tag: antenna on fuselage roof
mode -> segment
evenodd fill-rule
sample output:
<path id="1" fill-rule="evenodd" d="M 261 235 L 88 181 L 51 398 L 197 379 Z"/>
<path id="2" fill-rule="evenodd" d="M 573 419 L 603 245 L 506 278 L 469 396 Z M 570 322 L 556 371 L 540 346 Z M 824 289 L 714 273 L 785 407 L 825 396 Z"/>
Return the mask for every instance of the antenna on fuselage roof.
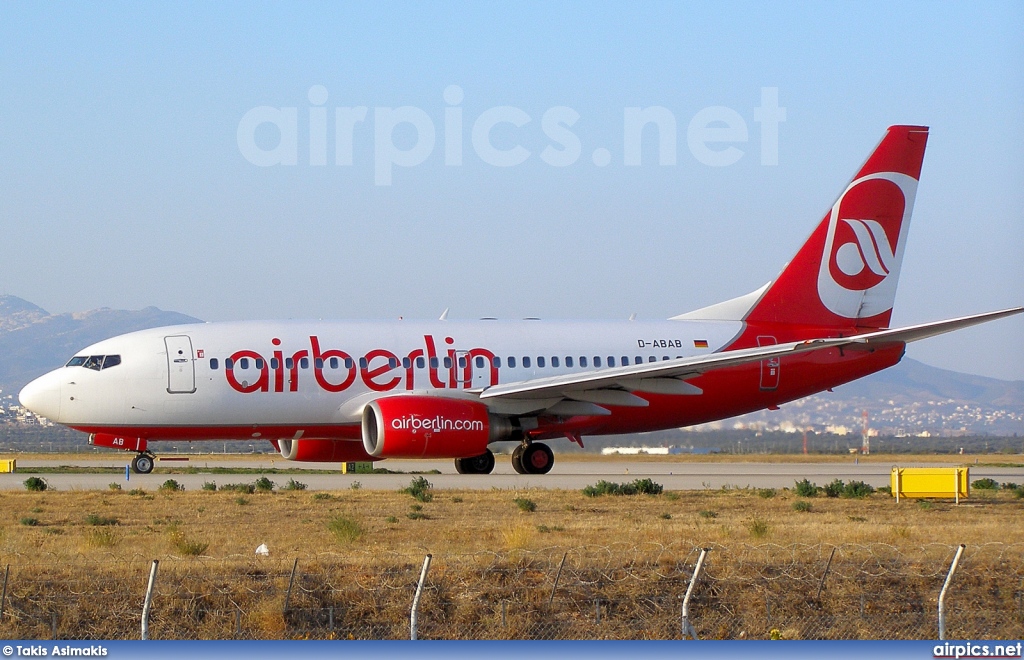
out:
<path id="1" fill-rule="evenodd" d="M 445 308 L 445 309 L 441 314 L 439 318 L 439 320 L 443 320 L 441 321 L 447 320 L 450 308 Z"/>
<path id="2" fill-rule="evenodd" d="M 631 314 L 628 320 L 631 321 L 635 321 L 637 316 L 637 312 L 636 314 L 635 312 Z"/>

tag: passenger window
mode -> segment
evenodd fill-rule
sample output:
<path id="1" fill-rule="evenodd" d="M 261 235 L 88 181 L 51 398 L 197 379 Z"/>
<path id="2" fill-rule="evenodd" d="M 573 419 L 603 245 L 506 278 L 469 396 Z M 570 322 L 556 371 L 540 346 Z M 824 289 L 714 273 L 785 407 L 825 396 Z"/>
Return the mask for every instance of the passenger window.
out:
<path id="1" fill-rule="evenodd" d="M 344 362 L 345 364 L 345 368 L 349 370 L 353 369 L 354 363 L 351 357 L 346 357 Z"/>
<path id="2" fill-rule="evenodd" d="M 82 366 L 87 358 L 83 356 L 75 356 L 65 365 L 69 367 Z"/>
<path id="3" fill-rule="evenodd" d="M 425 367 L 425 360 L 423 357 L 420 357 L 416 358 L 416 364 L 417 368 L 422 369 Z"/>
<path id="4" fill-rule="evenodd" d="M 565 359 L 565 366 L 570 368 L 573 367 L 573 358 L 570 356 L 566 356 Z"/>
<path id="5" fill-rule="evenodd" d="M 103 364 L 103 369 L 105 369 L 119 365 L 121 362 L 121 355 L 109 355 L 105 357 Z"/>
<path id="6" fill-rule="evenodd" d="M 635 356 L 634 363 L 638 365 L 643 363 L 643 360 L 641 356 Z"/>
<path id="7" fill-rule="evenodd" d="M 627 356 L 621 356 L 620 366 L 628 366 L 629 364 L 629 360 Z"/>
<path id="8" fill-rule="evenodd" d="M 615 365 L 615 360 L 614 356 L 609 356 L 607 359 L 607 366 L 612 367 L 616 366 Z"/>
<path id="9" fill-rule="evenodd" d="M 447 356 L 443 358 L 443 362 L 444 368 L 449 369 L 451 369 L 452 365 L 452 361 L 450 357 Z"/>
<path id="10" fill-rule="evenodd" d="M 475 360 L 477 368 L 482 369 L 485 367 L 486 363 L 485 359 L 481 356 L 477 356 Z"/>
<path id="11" fill-rule="evenodd" d="M 398 367 L 399 363 L 398 359 L 393 357 L 388 359 L 388 363 L 389 367 L 393 369 Z"/>
<path id="12" fill-rule="evenodd" d="M 524 356 L 522 359 L 522 363 L 524 368 L 530 368 L 531 364 L 531 360 L 529 356 Z"/>
<path id="13" fill-rule="evenodd" d="M 412 365 L 412 360 L 408 357 L 403 357 L 402 361 L 402 365 L 404 369 L 410 369 Z"/>
<path id="14" fill-rule="evenodd" d="M 217 370 L 219 365 L 218 364 L 218 359 L 216 358 L 211 358 L 210 361 L 210 366 L 211 370 Z"/>
<path id="15" fill-rule="evenodd" d="M 314 365 L 316 369 L 323 369 L 324 366 L 324 362 L 322 358 L 315 358 L 314 361 Z"/>
<path id="16" fill-rule="evenodd" d="M 579 359 L 579 363 L 580 367 L 584 367 L 584 368 L 588 366 L 588 362 L 586 357 L 582 355 Z"/>
<path id="17" fill-rule="evenodd" d="M 507 363 L 509 368 L 515 368 L 516 366 L 516 359 L 514 356 L 510 356 L 509 358 L 508 356 Z"/>
<path id="18" fill-rule="evenodd" d="M 601 367 L 602 365 L 600 356 L 595 356 L 593 359 L 593 363 L 594 367 Z"/>
<path id="19" fill-rule="evenodd" d="M 663 356 L 662 360 L 664 361 L 668 361 L 670 359 L 669 356 L 665 355 L 667 356 Z"/>
<path id="20" fill-rule="evenodd" d="M 229 358 L 225 360 L 225 370 L 229 370 L 233 369 L 234 364 L 232 359 Z"/>
<path id="21" fill-rule="evenodd" d="M 652 356 L 649 357 L 648 362 L 655 362 L 657 361 L 656 357 L 652 355 Z"/>
<path id="22" fill-rule="evenodd" d="M 552 367 L 559 367 L 559 358 L 556 356 L 552 356 L 551 359 L 551 363 Z"/>
<path id="23" fill-rule="evenodd" d="M 439 364 L 438 358 L 436 357 L 431 357 L 430 360 L 430 367 L 434 369 L 438 368 Z"/>
<path id="24" fill-rule="evenodd" d="M 270 362 L 270 366 L 272 370 L 276 370 L 275 371 L 279 369 L 280 363 L 278 359 L 276 358 L 271 358 Z"/>
<path id="25" fill-rule="evenodd" d="M 309 362 L 308 358 L 301 358 L 300 361 L 300 368 L 304 369 L 308 369 L 309 367 Z"/>
<path id="26" fill-rule="evenodd" d="M 537 364 L 538 368 L 544 368 L 545 366 L 545 359 L 542 355 L 537 358 Z"/>
<path id="27" fill-rule="evenodd" d="M 255 365 L 256 369 L 262 370 L 264 367 L 264 361 L 262 358 L 259 358 L 255 359 Z"/>
<path id="28" fill-rule="evenodd" d="M 466 366 L 466 360 L 465 356 L 460 356 L 458 359 L 458 364 L 459 368 L 463 368 L 463 370 Z"/>
<path id="29" fill-rule="evenodd" d="M 294 359 L 289 357 L 285 359 L 285 365 L 288 370 L 292 370 L 294 367 Z"/>
<path id="30" fill-rule="evenodd" d="M 329 364 L 331 369 L 338 369 L 339 367 L 339 361 L 337 357 L 331 357 L 330 360 Z"/>
<path id="31" fill-rule="evenodd" d="M 500 368 L 501 366 L 501 362 L 500 357 L 496 356 L 492 358 L 492 366 L 495 368 Z"/>
<path id="32" fill-rule="evenodd" d="M 359 357 L 359 365 L 360 369 L 364 370 L 367 369 L 367 360 L 365 357 L 361 357 L 360 359 Z"/>
<path id="33" fill-rule="evenodd" d="M 248 369 L 249 363 L 249 362 L 248 358 L 241 358 L 239 361 L 239 368 L 244 370 Z"/>

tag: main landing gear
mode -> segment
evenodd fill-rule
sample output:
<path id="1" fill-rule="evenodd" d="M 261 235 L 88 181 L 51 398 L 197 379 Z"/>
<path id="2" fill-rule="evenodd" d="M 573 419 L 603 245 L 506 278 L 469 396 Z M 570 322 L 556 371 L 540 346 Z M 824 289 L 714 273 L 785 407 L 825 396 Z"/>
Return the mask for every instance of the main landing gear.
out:
<path id="1" fill-rule="evenodd" d="M 455 465 L 456 469 L 459 474 L 490 474 L 495 465 L 495 461 L 493 453 L 488 448 L 484 454 L 474 457 L 455 459 Z"/>
<path id="2" fill-rule="evenodd" d="M 553 452 L 547 445 L 537 442 L 532 442 L 527 444 L 522 444 L 516 447 L 512 454 L 512 467 L 518 474 L 547 474 L 551 469 L 554 462 Z"/>
<path id="3" fill-rule="evenodd" d="M 151 473 L 154 467 L 155 457 L 151 454 L 147 452 L 137 454 L 132 460 L 131 465 L 132 471 L 138 474 L 147 474 Z"/>

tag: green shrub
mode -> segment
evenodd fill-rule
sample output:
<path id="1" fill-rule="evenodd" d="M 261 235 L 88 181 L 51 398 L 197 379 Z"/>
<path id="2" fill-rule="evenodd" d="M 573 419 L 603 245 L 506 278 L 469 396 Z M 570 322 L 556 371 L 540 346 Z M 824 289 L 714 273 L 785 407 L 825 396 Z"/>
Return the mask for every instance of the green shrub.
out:
<path id="1" fill-rule="evenodd" d="M 815 497 L 818 493 L 820 489 L 816 484 L 814 484 L 806 478 L 800 481 L 796 481 L 794 490 L 797 495 L 803 497 Z"/>
<path id="2" fill-rule="evenodd" d="M 838 498 L 843 492 L 845 484 L 841 479 L 836 479 L 822 488 L 823 491 L 828 498 Z"/>
<path id="3" fill-rule="evenodd" d="M 147 492 L 143 489 L 139 488 L 136 488 L 131 490 L 127 493 L 130 495 L 137 496 L 145 496 Z"/>
<path id="4" fill-rule="evenodd" d="M 277 485 L 266 476 L 262 476 L 255 481 L 254 486 L 255 490 L 261 492 L 272 492 Z"/>
<path id="5" fill-rule="evenodd" d="M 357 521 L 343 516 L 339 516 L 332 519 L 327 525 L 328 529 L 340 543 L 347 543 L 355 541 L 362 536 L 363 530 Z"/>
<path id="6" fill-rule="evenodd" d="M 760 539 L 766 537 L 770 531 L 770 526 L 768 521 L 755 515 L 747 524 L 747 528 L 752 537 Z"/>
<path id="7" fill-rule="evenodd" d="M 86 524 L 92 526 L 111 526 L 119 524 L 119 520 L 115 517 L 105 517 L 94 514 L 89 514 L 85 520 Z"/>
<path id="8" fill-rule="evenodd" d="M 27 526 L 37 526 L 41 523 L 37 518 L 29 517 L 24 517 L 20 519 L 20 524 Z"/>
<path id="9" fill-rule="evenodd" d="M 888 485 L 877 488 L 877 492 L 886 494 L 890 495 L 892 494 L 892 490 L 891 486 Z"/>
<path id="10" fill-rule="evenodd" d="M 980 490 L 998 490 L 998 483 L 994 479 L 985 477 L 974 481 L 971 485 L 972 488 Z"/>
<path id="11" fill-rule="evenodd" d="M 399 492 L 410 495 L 421 502 L 431 502 L 434 495 L 430 492 L 432 485 L 426 478 L 419 476 L 413 479 L 407 488 L 400 489 Z"/>
<path id="12" fill-rule="evenodd" d="M 412 511 L 407 514 L 407 518 L 414 520 L 422 520 L 429 519 L 427 515 L 421 512 L 416 511 Z"/>
<path id="13" fill-rule="evenodd" d="M 757 491 L 759 497 L 766 499 L 774 498 L 777 493 L 776 489 L 772 488 L 762 488 Z"/>
<path id="14" fill-rule="evenodd" d="M 302 491 L 307 489 L 307 485 L 292 478 L 290 478 L 286 485 L 281 489 L 288 491 Z"/>
<path id="15" fill-rule="evenodd" d="M 391 523 L 397 523 L 398 521 L 397 517 L 393 516 L 394 515 L 390 515 L 385 518 L 386 522 Z"/>
<path id="16" fill-rule="evenodd" d="M 243 506 L 248 504 L 249 502 L 248 498 L 247 498 L 243 496 L 239 496 L 235 499 L 235 503 L 240 506 Z"/>
<path id="17" fill-rule="evenodd" d="M 680 496 L 678 492 L 670 491 L 666 491 L 668 492 L 664 492 L 665 499 L 672 501 L 676 501 L 680 499 Z"/>
<path id="18" fill-rule="evenodd" d="M 647 478 L 636 480 L 630 483 L 622 484 L 600 480 L 595 485 L 585 487 L 581 492 L 586 496 L 591 497 L 595 497 L 603 495 L 635 495 L 639 494 L 656 495 L 663 493 L 663 486 Z"/>
<path id="19" fill-rule="evenodd" d="M 357 480 L 351 483 L 349 488 L 352 490 L 359 490 L 363 487 L 362 486 L 361 482 Z"/>
<path id="20" fill-rule="evenodd" d="M 318 492 L 313 495 L 312 499 L 317 501 L 320 500 L 331 500 L 335 498 L 331 494 L 322 492 Z"/>
<path id="21" fill-rule="evenodd" d="M 524 498 L 515 498 L 514 501 L 520 511 L 525 512 L 531 513 L 537 510 L 536 504 L 532 500 Z"/>
<path id="22" fill-rule="evenodd" d="M 700 510 L 699 515 L 703 518 L 708 519 L 712 519 L 717 518 L 717 514 L 715 511 L 707 510 Z"/>
<path id="23" fill-rule="evenodd" d="M 1011 482 L 1005 482 L 1000 485 L 1001 490 L 1016 491 L 1019 487 L 1017 483 Z"/>
<path id="24" fill-rule="evenodd" d="M 662 513 L 660 516 L 661 519 L 670 520 L 671 518 L 671 514 L 667 513 Z"/>
<path id="25" fill-rule="evenodd" d="M 225 484 L 219 487 L 219 491 L 230 491 L 248 494 L 252 494 L 255 493 L 256 488 L 254 484 L 247 484 L 239 483 L 237 484 Z"/>
<path id="26" fill-rule="evenodd" d="M 176 492 L 179 491 L 184 491 L 184 486 L 180 484 L 174 479 L 168 479 L 160 486 L 159 490 L 164 491 Z"/>
<path id="27" fill-rule="evenodd" d="M 875 492 L 875 489 L 871 486 L 861 481 L 851 481 L 843 487 L 841 495 L 845 498 L 863 498 Z"/>
<path id="28" fill-rule="evenodd" d="M 122 490 L 122 486 L 120 484 L 116 483 L 111 483 L 107 485 L 109 490 L 117 492 Z"/>
<path id="29" fill-rule="evenodd" d="M 26 489 L 30 491 L 37 491 L 39 492 L 47 490 L 48 486 L 47 482 L 43 478 L 33 476 L 28 478 L 23 482 Z"/>
<path id="30" fill-rule="evenodd" d="M 207 491 L 216 491 L 217 487 L 216 483 L 211 481 L 203 482 L 202 490 Z"/>
<path id="31" fill-rule="evenodd" d="M 792 506 L 793 510 L 799 512 L 810 512 L 812 508 L 811 503 L 805 500 L 801 500 L 793 503 Z"/>

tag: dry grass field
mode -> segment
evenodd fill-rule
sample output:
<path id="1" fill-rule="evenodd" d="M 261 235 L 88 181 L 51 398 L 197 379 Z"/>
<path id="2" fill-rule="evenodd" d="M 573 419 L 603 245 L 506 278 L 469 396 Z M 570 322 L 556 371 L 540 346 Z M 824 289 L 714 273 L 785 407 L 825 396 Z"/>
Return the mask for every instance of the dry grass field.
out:
<path id="1" fill-rule="evenodd" d="M 679 637 L 678 606 L 700 547 L 712 548 L 707 577 L 693 605 L 706 635 L 713 637 L 765 636 L 772 627 L 787 637 L 934 637 L 935 599 L 957 543 L 968 544 L 958 595 L 963 637 L 988 632 L 1019 638 L 1024 630 L 1020 612 L 1024 602 L 1024 500 L 1009 491 L 974 491 L 965 503 L 901 501 L 880 493 L 861 498 L 798 497 L 793 490 L 681 491 L 650 495 L 588 497 L 578 491 L 552 490 L 433 491 L 420 500 L 407 493 L 356 489 L 330 492 L 136 491 L 0 492 L 0 561 L 12 566 L 0 634 L 9 637 L 136 637 L 149 560 L 162 560 L 153 621 L 154 637 L 402 637 L 408 635 L 408 606 L 424 554 L 436 557 L 424 599 L 426 635 L 452 638 Z M 286 613 L 285 594 L 294 559 L 300 560 L 297 582 Z M 831 549 L 838 549 L 825 590 L 817 593 Z M 218 484 L 252 482 L 252 476 L 218 475 Z M 562 556 L 567 558 L 556 599 L 551 596 Z M 270 558 L 253 555 L 260 543 L 269 546 Z"/>

